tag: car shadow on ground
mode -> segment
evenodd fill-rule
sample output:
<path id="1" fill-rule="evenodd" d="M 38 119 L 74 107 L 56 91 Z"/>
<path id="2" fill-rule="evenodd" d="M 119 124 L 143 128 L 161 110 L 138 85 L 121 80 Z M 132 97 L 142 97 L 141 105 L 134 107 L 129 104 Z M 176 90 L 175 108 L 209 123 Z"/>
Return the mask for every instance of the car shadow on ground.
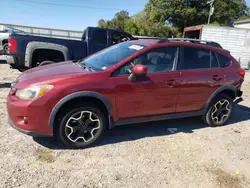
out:
<path id="1" fill-rule="evenodd" d="M 187 118 L 172 120 L 163 121 L 147 123 L 140 124 L 126 125 L 114 128 L 106 132 L 103 139 L 97 145 L 92 147 L 98 147 L 104 145 L 114 144 L 123 142 L 132 141 L 148 137 L 155 137 L 172 135 L 176 133 L 193 133 L 194 130 L 205 128 L 207 127 L 203 121 L 198 117 L 192 118 Z M 233 113 L 232 117 L 226 126 L 233 126 L 233 124 L 249 120 L 250 118 L 250 108 L 246 106 L 237 105 Z M 50 149 L 69 149 L 62 146 L 53 138 L 39 137 L 33 138 L 36 142 Z M 169 132 L 169 128 L 177 128 L 177 132 L 173 133 Z"/>
<path id="2" fill-rule="evenodd" d="M 5 88 L 10 88 L 11 87 L 11 83 L 6 82 L 2 83 L 0 81 L 0 89 Z"/>

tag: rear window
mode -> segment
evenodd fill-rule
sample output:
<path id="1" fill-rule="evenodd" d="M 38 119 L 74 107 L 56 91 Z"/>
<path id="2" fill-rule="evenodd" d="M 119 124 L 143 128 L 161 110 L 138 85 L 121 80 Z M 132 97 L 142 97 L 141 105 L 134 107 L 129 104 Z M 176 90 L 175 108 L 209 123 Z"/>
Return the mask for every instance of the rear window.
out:
<path id="1" fill-rule="evenodd" d="M 229 66 L 231 62 L 231 60 L 223 55 L 222 54 L 218 54 L 217 52 L 217 56 L 219 63 L 219 64 L 221 68 L 225 68 Z"/>
<path id="2" fill-rule="evenodd" d="M 105 30 L 100 29 L 96 29 L 94 33 L 93 40 L 100 44 L 107 44 L 107 31 Z"/>

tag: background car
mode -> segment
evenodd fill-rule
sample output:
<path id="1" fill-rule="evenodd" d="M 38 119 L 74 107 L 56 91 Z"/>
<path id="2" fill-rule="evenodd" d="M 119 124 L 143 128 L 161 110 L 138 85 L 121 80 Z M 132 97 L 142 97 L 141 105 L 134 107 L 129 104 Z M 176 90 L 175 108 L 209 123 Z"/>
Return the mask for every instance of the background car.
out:
<path id="1" fill-rule="evenodd" d="M 10 27 L 5 26 L 1 25 L 0 26 L 0 55 L 3 54 L 7 54 L 8 52 L 8 39 L 10 34 L 17 33 L 24 33 L 23 31 Z"/>

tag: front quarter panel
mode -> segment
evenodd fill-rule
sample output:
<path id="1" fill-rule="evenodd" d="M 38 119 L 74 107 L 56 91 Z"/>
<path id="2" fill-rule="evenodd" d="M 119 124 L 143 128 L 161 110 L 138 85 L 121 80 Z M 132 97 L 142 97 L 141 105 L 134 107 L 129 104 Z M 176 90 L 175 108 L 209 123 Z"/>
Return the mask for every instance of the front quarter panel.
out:
<path id="1" fill-rule="evenodd" d="M 93 97 L 98 99 L 102 101 L 106 106 L 109 111 L 110 115 L 112 115 L 114 119 L 117 117 L 116 112 L 112 107 L 116 106 L 115 105 L 115 100 L 114 85 L 109 80 L 108 76 L 105 74 L 99 73 L 101 74 L 97 76 L 96 74 L 88 75 L 84 75 L 66 80 L 61 81 L 55 84 L 53 94 L 51 92 L 51 95 L 46 98 L 43 99 L 50 105 L 44 105 L 48 107 L 47 108 L 46 110 L 51 113 L 56 113 L 52 111 L 55 110 L 56 112 L 61 105 L 61 104 L 68 101 L 70 99 L 76 98 L 79 97 Z M 56 115 L 54 114 L 50 114 L 50 125 L 53 124 L 53 120 L 52 116 Z M 108 80 L 105 82 L 99 83 L 103 80 Z"/>

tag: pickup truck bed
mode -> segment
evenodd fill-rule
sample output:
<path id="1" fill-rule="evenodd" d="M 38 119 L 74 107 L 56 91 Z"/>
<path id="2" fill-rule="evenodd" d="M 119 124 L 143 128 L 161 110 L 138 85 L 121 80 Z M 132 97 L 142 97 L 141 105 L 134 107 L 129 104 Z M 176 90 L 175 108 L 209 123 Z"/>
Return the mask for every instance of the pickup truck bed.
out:
<path id="1" fill-rule="evenodd" d="M 16 45 L 16 49 L 15 56 L 7 56 L 7 62 L 12 65 L 16 68 L 33 67 L 37 66 L 40 63 L 44 61 L 49 60 L 56 62 L 63 61 L 69 59 L 79 59 L 86 56 L 87 52 L 87 45 L 85 41 L 72 40 L 55 38 L 43 37 L 27 35 L 14 34 L 10 36 L 17 41 Z M 64 54 L 63 51 L 67 51 L 67 54 Z M 66 46 L 67 50 L 63 50 Z M 27 53 L 24 55 L 25 51 Z"/>
<path id="2" fill-rule="evenodd" d="M 72 40 L 56 38 L 45 37 L 35 36 L 24 34 L 10 34 L 8 41 L 9 45 L 9 53 L 6 59 L 8 64 L 13 68 L 22 71 L 51 62 L 60 62 L 68 60 L 77 60 L 85 57 L 112 45 L 116 43 L 113 38 L 114 35 L 120 35 L 122 39 L 130 40 L 135 38 L 124 32 L 111 29 L 88 27 L 85 32 L 83 40 Z"/>

